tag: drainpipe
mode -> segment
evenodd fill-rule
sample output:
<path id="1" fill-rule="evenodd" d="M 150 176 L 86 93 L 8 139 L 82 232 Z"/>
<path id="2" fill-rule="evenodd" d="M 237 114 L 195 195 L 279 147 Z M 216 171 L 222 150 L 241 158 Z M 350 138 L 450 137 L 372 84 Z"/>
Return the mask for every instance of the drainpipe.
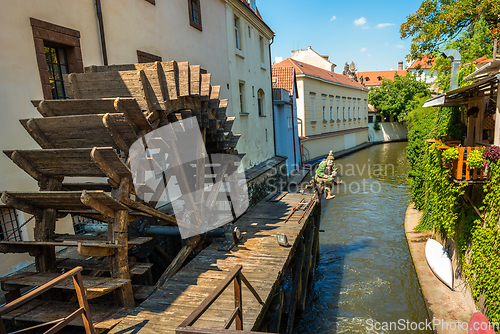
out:
<path id="1" fill-rule="evenodd" d="M 452 63 L 451 74 L 450 85 L 449 89 L 450 91 L 458 88 L 458 75 L 460 68 L 461 60 L 461 56 L 459 52 L 457 50 L 453 49 L 448 49 L 441 55 L 445 58 L 451 57 L 453 58 Z"/>
<path id="2" fill-rule="evenodd" d="M 304 133 L 304 125 L 302 119 L 298 118 L 298 116 L 297 115 L 297 120 L 298 124 L 300 121 L 301 131 L 303 135 Z M 300 140 L 300 135 L 299 138 L 299 145 L 301 160 L 303 156 L 302 147 Z M 304 164 L 304 161 L 301 161 L 302 165 Z"/>
<path id="3" fill-rule="evenodd" d="M 101 44 L 102 54 L 103 59 L 103 63 L 106 67 L 108 65 L 108 61 L 107 54 L 105 39 L 104 30 L 103 19 L 102 15 L 101 2 L 100 0 L 95 0 L 96 12 L 99 28 L 99 32 Z"/>
<path id="4" fill-rule="evenodd" d="M 295 126 L 294 115 L 294 100 L 293 98 L 295 94 L 293 94 L 292 97 L 291 111 L 292 121 L 292 136 L 294 155 L 294 170 L 297 169 L 296 158 L 296 151 L 295 136 L 294 138 L 295 133 L 295 129 L 294 124 Z"/>
<path id="5" fill-rule="evenodd" d="M 269 63 L 270 69 L 269 67 L 270 73 L 270 80 L 271 92 L 272 110 L 273 130 L 273 136 L 274 146 L 273 144 L 274 150 L 274 155 L 276 155 L 276 135 L 274 111 L 274 107 L 272 89 L 272 67 L 271 48 L 272 43 L 273 45 L 274 39 L 274 34 L 271 41 L 271 43 L 269 45 Z"/>

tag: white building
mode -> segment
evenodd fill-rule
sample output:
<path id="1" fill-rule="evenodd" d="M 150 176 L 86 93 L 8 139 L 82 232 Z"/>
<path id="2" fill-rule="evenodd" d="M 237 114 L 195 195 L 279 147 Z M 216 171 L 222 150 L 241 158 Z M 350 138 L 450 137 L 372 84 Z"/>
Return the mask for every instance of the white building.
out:
<path id="1" fill-rule="evenodd" d="M 245 169 L 256 165 L 274 156 L 274 139 L 272 93 L 271 82 L 270 42 L 274 35 L 273 31 L 267 26 L 260 15 L 254 1 L 236 0 L 226 0 L 226 15 L 229 67 L 231 79 L 231 94 L 228 116 L 235 116 L 235 121 L 232 132 L 242 134 L 236 148 L 239 153 L 246 153 L 243 162 Z"/>

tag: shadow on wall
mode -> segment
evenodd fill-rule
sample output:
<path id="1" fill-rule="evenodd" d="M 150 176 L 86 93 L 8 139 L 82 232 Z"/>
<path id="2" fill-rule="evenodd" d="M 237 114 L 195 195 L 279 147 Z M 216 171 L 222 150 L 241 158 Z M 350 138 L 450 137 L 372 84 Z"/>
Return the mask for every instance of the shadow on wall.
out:
<path id="1" fill-rule="evenodd" d="M 379 124 L 381 129 L 377 131 L 374 130 L 374 123 L 369 123 L 368 138 L 369 142 L 385 142 L 405 140 L 407 139 L 408 130 L 405 122 L 381 122 Z"/>

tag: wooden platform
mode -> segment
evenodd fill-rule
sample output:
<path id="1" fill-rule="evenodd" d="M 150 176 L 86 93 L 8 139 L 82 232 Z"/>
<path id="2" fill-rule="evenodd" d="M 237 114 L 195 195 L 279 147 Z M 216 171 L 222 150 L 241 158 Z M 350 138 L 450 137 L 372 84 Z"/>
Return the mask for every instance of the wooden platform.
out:
<path id="1" fill-rule="evenodd" d="M 220 242 L 215 242 L 201 252 L 173 277 L 110 331 L 111 334 L 142 333 L 174 333 L 179 324 L 207 297 L 237 264 L 243 265 L 243 273 L 256 290 L 263 301 L 270 305 L 277 287 L 285 274 L 284 270 L 289 267 L 301 238 L 297 238 L 305 231 L 305 222 L 317 206 L 313 205 L 306 211 L 297 210 L 299 203 L 310 201 L 312 196 L 288 193 L 276 201 L 263 201 L 254 207 L 237 221 L 236 225 L 241 229 L 244 239 L 230 251 L 219 251 Z M 234 293 L 232 283 L 228 288 L 195 324 L 196 327 L 214 328 L 221 329 L 226 321 L 234 310 Z M 244 330 L 257 330 L 267 310 L 256 301 L 248 289 L 243 286 L 243 312 Z M 291 247 L 279 246 L 276 239 L 277 231 L 286 234 Z M 286 220 L 293 216 L 294 220 Z M 300 214 L 301 219 L 295 218 Z"/>

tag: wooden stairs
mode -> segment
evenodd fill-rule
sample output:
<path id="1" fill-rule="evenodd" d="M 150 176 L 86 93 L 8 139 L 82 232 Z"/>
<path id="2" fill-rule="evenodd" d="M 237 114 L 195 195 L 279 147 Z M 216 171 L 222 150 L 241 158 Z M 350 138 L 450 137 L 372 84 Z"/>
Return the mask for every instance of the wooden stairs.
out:
<path id="1" fill-rule="evenodd" d="M 0 241 L 0 253 L 28 253 L 35 257 L 35 265 L 0 279 L 3 289 L 7 291 L 9 300 L 18 297 L 22 288 L 37 286 L 49 281 L 62 271 L 79 266 L 90 272 L 83 280 L 89 300 L 113 292 L 117 306 L 91 304 L 97 329 L 110 329 L 123 308 L 135 307 L 134 290 L 137 295 L 147 296 L 150 291 L 148 287 L 132 287 L 131 276 L 144 274 L 152 267 L 151 263 L 129 263 L 128 251 L 131 246 L 149 241 L 153 238 L 128 236 L 128 224 L 139 217 L 153 218 L 161 225 L 177 225 L 177 219 L 155 209 L 161 189 L 152 189 L 145 186 L 135 190 L 132 182 L 133 177 L 128 160 L 128 152 L 131 145 L 151 131 L 173 122 L 195 116 L 208 153 L 237 154 L 235 148 L 240 136 L 231 133 L 234 118 L 226 117 L 227 100 L 219 100 L 220 86 L 211 86 L 211 74 L 202 74 L 201 67 L 173 61 L 128 65 L 94 66 L 85 69 L 85 73 L 73 73 L 65 76 L 65 86 L 70 99 L 31 101 L 42 117 L 20 120 L 21 124 L 41 148 L 30 150 L 9 150 L 3 151 L 13 162 L 38 182 L 39 192 L 4 191 L 1 196 L 2 202 L 35 217 L 34 241 Z M 62 309 L 67 310 L 78 305 L 55 299 L 34 300 L 13 313 L 2 317 L 15 323 L 48 321 Z M 70 213 L 108 223 L 108 234 L 104 238 L 74 235 L 56 235 L 55 230 L 57 221 Z M 184 186 L 182 193 L 204 188 L 204 177 L 188 181 L 180 168 L 173 173 Z M 138 192 L 153 192 L 152 200 L 146 203 L 136 196 Z M 57 246 L 69 247 L 62 258 L 56 251 Z M 234 170 L 234 163 L 218 172 L 224 174 Z M 86 177 L 88 182 L 70 182 L 75 177 Z M 69 285 L 59 284 L 56 289 L 67 290 Z M 108 271 L 110 277 L 98 277 Z M 212 203 L 218 199 L 207 196 Z M 206 167 L 195 166 L 204 172 Z"/>

